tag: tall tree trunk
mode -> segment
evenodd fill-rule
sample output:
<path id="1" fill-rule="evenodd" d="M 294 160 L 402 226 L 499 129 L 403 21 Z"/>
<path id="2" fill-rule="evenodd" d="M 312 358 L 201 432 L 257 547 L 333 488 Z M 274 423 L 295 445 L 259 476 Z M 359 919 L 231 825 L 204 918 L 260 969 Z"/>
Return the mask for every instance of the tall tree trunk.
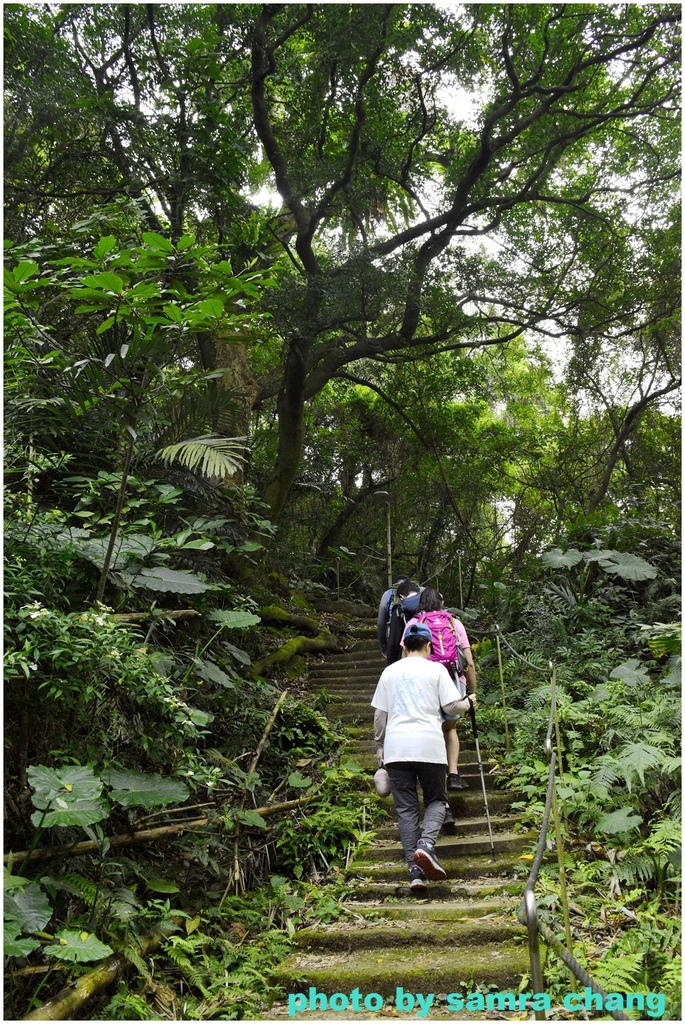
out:
<path id="1" fill-rule="evenodd" d="M 283 384 L 277 400 L 278 430 L 278 454 L 273 472 L 262 496 L 268 505 L 272 521 L 278 520 L 300 465 L 304 445 L 305 431 L 305 390 L 310 342 L 300 337 L 292 339 L 284 367 Z"/>

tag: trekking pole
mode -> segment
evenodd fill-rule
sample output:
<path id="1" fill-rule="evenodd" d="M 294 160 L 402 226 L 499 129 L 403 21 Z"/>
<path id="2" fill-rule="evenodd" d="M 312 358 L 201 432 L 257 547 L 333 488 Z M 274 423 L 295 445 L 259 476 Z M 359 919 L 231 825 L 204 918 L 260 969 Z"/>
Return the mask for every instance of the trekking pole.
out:
<path id="1" fill-rule="evenodd" d="M 469 712 L 470 714 L 477 757 L 477 761 L 480 774 L 484 805 L 488 829 L 491 853 L 494 857 L 495 853 L 492 830 L 488 806 L 484 773 L 479 746 L 478 733 L 475 714 L 475 710 L 471 701 L 469 701 L 470 708 Z"/>

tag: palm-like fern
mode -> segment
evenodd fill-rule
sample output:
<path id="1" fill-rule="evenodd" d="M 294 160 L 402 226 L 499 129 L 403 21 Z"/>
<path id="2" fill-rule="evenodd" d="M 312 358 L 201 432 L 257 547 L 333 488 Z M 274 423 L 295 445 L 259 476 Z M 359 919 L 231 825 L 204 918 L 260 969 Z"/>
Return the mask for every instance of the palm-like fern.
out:
<path id="1" fill-rule="evenodd" d="M 223 479 L 231 477 L 242 468 L 247 438 L 224 438 L 209 434 L 185 440 L 162 448 L 156 454 L 167 466 L 175 461 L 191 472 L 200 473 L 205 476 Z"/>

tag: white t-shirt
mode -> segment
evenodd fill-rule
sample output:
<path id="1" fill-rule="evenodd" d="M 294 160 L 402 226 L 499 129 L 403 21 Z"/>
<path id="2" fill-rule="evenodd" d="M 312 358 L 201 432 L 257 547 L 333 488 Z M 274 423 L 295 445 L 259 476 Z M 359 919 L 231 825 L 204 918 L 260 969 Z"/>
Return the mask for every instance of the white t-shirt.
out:
<path id="1" fill-rule="evenodd" d="M 441 707 L 459 699 L 455 685 L 444 666 L 419 656 L 410 656 L 393 663 L 384 670 L 379 680 L 371 704 L 375 708 L 388 713 L 384 744 L 384 760 L 386 764 L 398 761 L 414 761 L 441 764 L 447 764 L 444 736 L 442 729 Z"/>

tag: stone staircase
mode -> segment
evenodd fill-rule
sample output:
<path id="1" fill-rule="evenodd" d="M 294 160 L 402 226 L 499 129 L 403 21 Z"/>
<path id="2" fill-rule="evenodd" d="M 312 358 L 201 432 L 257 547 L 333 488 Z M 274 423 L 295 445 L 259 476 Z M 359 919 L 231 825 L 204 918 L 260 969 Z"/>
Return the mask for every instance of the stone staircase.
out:
<path id="1" fill-rule="evenodd" d="M 273 1006 L 266 1019 L 360 1020 L 386 1016 L 411 1019 L 502 1019 L 515 1016 L 512 1006 L 483 1007 L 487 992 L 516 993 L 529 965 L 525 931 L 515 922 L 528 869 L 521 856 L 530 838 L 515 829 L 519 819 L 510 810 L 513 795 L 498 788 L 484 763 L 495 854 L 491 852 L 477 762 L 469 720 L 458 725 L 461 746 L 460 771 L 471 787 L 448 796 L 456 825 L 444 827 L 438 842 L 438 855 L 449 876 L 443 883 L 430 883 L 424 899 L 411 894 L 395 820 L 379 828 L 374 845 L 356 858 L 347 873 L 351 892 L 345 899 L 343 916 L 332 924 L 301 930 L 295 937 L 296 951 L 279 965 L 274 979 L 288 994 Z M 349 745 L 344 752 L 372 774 L 376 767 L 371 699 L 379 676 L 385 665 L 377 644 L 374 627 L 367 622 L 357 626 L 358 641 L 349 652 L 330 656 L 310 672 L 312 691 L 324 690 L 334 699 L 327 714 L 344 722 Z M 391 797 L 381 801 L 394 818 Z"/>

